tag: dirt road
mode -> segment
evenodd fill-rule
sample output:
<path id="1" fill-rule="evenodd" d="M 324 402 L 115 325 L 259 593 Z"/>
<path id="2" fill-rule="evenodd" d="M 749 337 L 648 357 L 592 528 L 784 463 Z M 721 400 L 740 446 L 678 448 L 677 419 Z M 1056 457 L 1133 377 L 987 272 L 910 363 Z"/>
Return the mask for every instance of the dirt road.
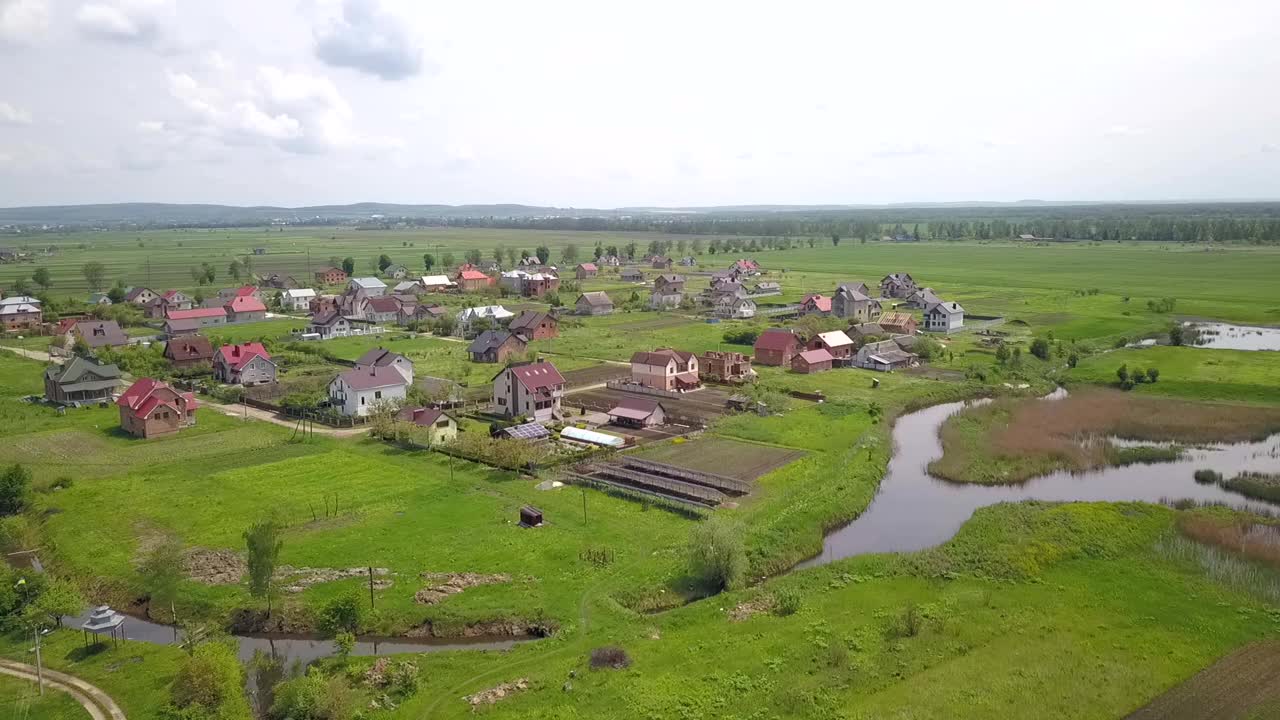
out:
<path id="1" fill-rule="evenodd" d="M 237 405 L 228 405 L 202 399 L 200 403 L 203 408 L 212 408 L 218 410 L 231 417 L 251 418 L 291 428 L 297 427 L 297 419 L 288 417 L 262 409 Z M 368 424 L 351 428 L 333 428 L 317 424 L 313 427 L 316 433 L 336 437 L 355 437 L 367 432 L 372 427 Z"/>

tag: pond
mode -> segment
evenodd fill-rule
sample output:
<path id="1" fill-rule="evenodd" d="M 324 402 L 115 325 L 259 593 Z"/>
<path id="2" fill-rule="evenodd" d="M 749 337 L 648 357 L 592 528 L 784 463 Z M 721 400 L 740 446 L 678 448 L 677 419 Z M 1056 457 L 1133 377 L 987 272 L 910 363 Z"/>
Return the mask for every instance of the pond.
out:
<path id="1" fill-rule="evenodd" d="M 821 554 L 801 564 L 799 568 L 825 564 L 846 557 L 872 553 L 917 551 L 942 544 L 954 535 L 977 509 L 998 503 L 1030 500 L 1053 501 L 1157 501 L 1186 498 L 1227 504 L 1244 509 L 1275 510 L 1264 503 L 1252 501 L 1213 485 L 1197 484 L 1193 477 L 1195 469 L 1210 468 L 1230 477 L 1244 470 L 1280 472 L 1280 434 L 1261 442 L 1190 448 L 1179 461 L 1152 464 L 1139 464 L 1080 473 L 1057 472 L 1014 485 L 990 486 L 947 482 L 928 475 L 927 464 L 943 455 L 938 429 L 947 418 L 965 408 L 984 401 L 943 403 L 899 418 L 893 430 L 894 453 L 875 499 L 861 516 L 826 536 Z M 1061 391 L 1040 401 L 1048 403 L 1061 396 Z"/>
<path id="2" fill-rule="evenodd" d="M 1194 331 L 1196 338 L 1194 346 L 1203 348 L 1257 351 L 1280 351 L 1280 328 L 1253 326 L 1244 326 L 1221 323 L 1184 323 L 1188 329 Z"/>

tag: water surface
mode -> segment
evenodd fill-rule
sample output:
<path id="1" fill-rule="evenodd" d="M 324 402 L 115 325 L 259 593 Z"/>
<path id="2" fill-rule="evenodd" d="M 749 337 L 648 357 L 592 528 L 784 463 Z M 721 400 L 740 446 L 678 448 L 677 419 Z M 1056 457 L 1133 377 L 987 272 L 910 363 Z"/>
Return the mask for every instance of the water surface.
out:
<path id="1" fill-rule="evenodd" d="M 1280 328 L 1236 325 L 1224 323 L 1186 323 L 1189 329 L 1199 332 L 1194 347 L 1256 351 L 1280 351 Z"/>

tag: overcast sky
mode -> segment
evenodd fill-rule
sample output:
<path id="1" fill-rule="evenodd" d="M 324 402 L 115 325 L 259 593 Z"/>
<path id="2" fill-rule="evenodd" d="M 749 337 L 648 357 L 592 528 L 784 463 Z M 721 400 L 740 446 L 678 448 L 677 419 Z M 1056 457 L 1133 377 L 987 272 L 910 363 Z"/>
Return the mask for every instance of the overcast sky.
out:
<path id="1" fill-rule="evenodd" d="M 1100 200 L 1280 197 L 1280 0 L 931 1 L 647 2 L 421 2 L 381 0 L 0 0 L 0 205 L 144 201 L 295 205 L 365 201 L 467 203 L 511 202 L 578 207 L 776 203 L 862 203 L 1016 199 Z"/>

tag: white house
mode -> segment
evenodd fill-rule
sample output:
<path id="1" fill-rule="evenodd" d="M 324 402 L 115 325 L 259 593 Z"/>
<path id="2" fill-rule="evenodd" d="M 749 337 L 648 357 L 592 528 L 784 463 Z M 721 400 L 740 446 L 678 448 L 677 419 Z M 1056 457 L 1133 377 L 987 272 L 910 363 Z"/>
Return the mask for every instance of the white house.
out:
<path id="1" fill-rule="evenodd" d="M 497 414 L 510 418 L 525 416 L 535 422 L 547 422 L 562 417 L 561 404 L 565 381 L 554 365 L 543 360 L 509 366 L 493 378 L 493 409 Z"/>
<path id="2" fill-rule="evenodd" d="M 430 275 L 428 276 L 421 276 L 419 283 L 424 290 L 428 292 L 441 292 L 451 290 L 457 288 L 457 283 L 452 280 L 446 275 Z"/>
<path id="3" fill-rule="evenodd" d="M 951 332 L 963 328 L 964 310 L 958 303 L 942 301 L 931 305 L 926 310 L 924 316 L 925 323 L 923 328 L 927 331 L 938 332 Z"/>
<path id="4" fill-rule="evenodd" d="M 402 376 L 406 383 L 412 384 L 414 379 L 414 364 L 408 357 L 379 347 L 368 351 L 355 361 L 355 368 L 366 370 L 372 367 L 391 367 L 397 370 Z"/>
<path id="5" fill-rule="evenodd" d="M 348 291 L 361 290 L 369 297 L 378 297 L 386 294 L 387 290 L 387 285 L 380 279 L 373 277 L 361 277 L 357 278 L 351 278 L 348 285 Z"/>
<path id="6" fill-rule="evenodd" d="M 725 295 L 716 299 L 713 309 L 717 317 L 729 319 L 749 319 L 755 316 L 757 308 L 756 304 L 750 299 L 737 297 L 733 295 Z"/>
<path id="7" fill-rule="evenodd" d="M 408 383 L 398 369 L 390 366 L 373 366 L 349 370 L 335 377 L 328 386 L 329 405 L 345 416 L 366 416 L 381 404 L 401 404 L 406 400 Z"/>
<path id="8" fill-rule="evenodd" d="M 473 335 L 473 325 L 482 320 L 488 320 L 492 326 L 496 327 L 509 321 L 514 317 L 513 313 L 499 305 L 466 308 L 457 314 L 455 325 L 455 333 L 464 336 Z"/>
<path id="9" fill-rule="evenodd" d="M 290 289 L 282 290 L 280 294 L 280 302 L 282 309 L 292 311 L 308 311 L 311 300 L 315 299 L 317 295 L 314 289 L 306 288 Z"/>

